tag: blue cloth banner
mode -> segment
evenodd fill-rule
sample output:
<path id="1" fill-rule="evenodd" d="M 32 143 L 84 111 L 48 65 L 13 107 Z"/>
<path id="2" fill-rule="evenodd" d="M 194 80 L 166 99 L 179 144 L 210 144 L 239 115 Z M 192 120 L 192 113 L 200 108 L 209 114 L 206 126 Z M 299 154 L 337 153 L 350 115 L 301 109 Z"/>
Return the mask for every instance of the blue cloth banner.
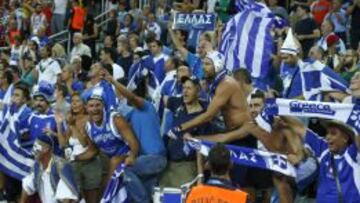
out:
<path id="1" fill-rule="evenodd" d="M 216 16 L 215 14 L 197 13 L 176 13 L 175 16 L 173 26 L 174 29 L 178 29 L 187 30 L 189 31 L 193 29 L 202 30 L 206 30 L 211 31 L 215 30 L 216 22 Z"/>
<path id="2" fill-rule="evenodd" d="M 231 145 L 226 145 L 227 149 L 230 150 L 231 160 L 236 164 L 265 169 L 280 173 L 292 177 L 296 177 L 296 171 L 294 166 L 288 161 L 286 156 L 281 154 L 263 151 L 255 149 L 248 148 L 235 146 Z M 191 149 L 195 150 L 199 152 L 205 156 L 208 156 L 210 149 L 214 144 L 214 143 L 206 141 L 202 141 L 195 139 L 190 140 L 186 141 L 186 145 Z"/>

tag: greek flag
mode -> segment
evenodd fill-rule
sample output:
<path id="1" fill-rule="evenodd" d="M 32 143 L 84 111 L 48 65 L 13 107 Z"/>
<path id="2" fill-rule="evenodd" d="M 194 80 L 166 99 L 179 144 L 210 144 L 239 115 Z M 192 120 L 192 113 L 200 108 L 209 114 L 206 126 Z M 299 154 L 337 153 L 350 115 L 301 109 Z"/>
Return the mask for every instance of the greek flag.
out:
<path id="1" fill-rule="evenodd" d="M 268 99 L 262 112 L 256 119 L 258 125 L 267 131 L 271 131 L 272 117 L 277 115 L 282 116 L 307 117 L 312 117 L 328 119 L 336 120 L 348 125 L 354 129 L 355 134 L 360 135 L 360 105 L 353 104 L 339 103 L 326 102 L 312 101 L 292 100 L 286 99 Z"/>
<path id="2" fill-rule="evenodd" d="M 303 95 L 306 100 L 319 101 L 323 100 L 323 96 L 322 93 L 327 92 L 342 92 L 350 94 L 350 90 L 348 88 L 348 83 L 330 68 L 318 61 L 308 61 L 304 62 L 300 60 L 298 64 L 300 69 L 301 74 L 302 86 Z"/>
<path id="3" fill-rule="evenodd" d="M 7 104 L 3 110 L 3 121 L 0 127 L 0 171 L 18 180 L 22 180 L 25 176 L 29 174 L 34 163 L 34 161 L 30 153 L 21 147 L 18 141 L 19 129 L 17 128 L 20 115 L 26 110 L 26 106 L 24 105 L 16 112 L 12 112 L 11 108 Z"/>
<path id="4" fill-rule="evenodd" d="M 227 149 L 230 150 L 231 160 L 236 164 L 265 169 L 281 173 L 287 176 L 296 177 L 296 171 L 294 166 L 288 161 L 286 156 L 281 154 L 269 152 L 248 148 L 229 145 L 226 145 Z M 206 141 L 202 141 L 195 139 L 190 140 L 186 141 L 186 145 L 191 149 L 195 150 L 199 152 L 205 156 L 208 156 L 210 149 L 214 144 L 214 143 Z"/>
<path id="5" fill-rule="evenodd" d="M 238 12 L 240 12 L 244 10 L 252 3 L 253 3 L 253 0 L 236 0 L 235 2 L 235 6 Z"/>
<path id="6" fill-rule="evenodd" d="M 242 68 L 246 68 L 253 78 L 264 78 L 271 67 L 271 54 L 273 53 L 274 47 L 273 40 L 270 31 L 275 24 L 276 19 L 272 12 L 265 4 L 257 3 L 252 3 L 248 5 L 240 12 L 230 19 L 224 28 L 219 48 L 219 51 L 225 55 L 225 66 L 228 70 L 233 71 Z"/>
<path id="7" fill-rule="evenodd" d="M 120 164 L 114 172 L 108 184 L 101 200 L 101 203 L 114 203 L 112 202 L 120 203 L 124 203 L 129 202 L 127 195 L 127 194 L 124 183 L 124 170 L 125 166 L 124 164 Z"/>
<path id="8" fill-rule="evenodd" d="M 160 84 L 156 76 L 155 77 L 155 73 L 143 64 L 143 60 L 141 60 L 137 63 L 133 64 L 131 68 L 132 70 L 130 75 L 130 79 L 127 86 L 127 89 L 132 90 L 130 91 L 135 90 L 143 78 L 148 77 L 148 80 L 147 87 L 149 95 L 153 95 L 156 89 Z"/>

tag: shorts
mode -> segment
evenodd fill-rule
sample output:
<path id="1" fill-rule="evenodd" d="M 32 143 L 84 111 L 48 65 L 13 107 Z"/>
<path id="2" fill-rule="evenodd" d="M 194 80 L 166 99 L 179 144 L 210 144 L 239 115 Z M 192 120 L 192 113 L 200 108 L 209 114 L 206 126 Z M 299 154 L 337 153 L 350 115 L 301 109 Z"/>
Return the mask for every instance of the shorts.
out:
<path id="1" fill-rule="evenodd" d="M 72 166 L 74 170 L 74 173 L 75 179 L 81 190 L 89 190 L 98 189 L 101 187 L 102 177 L 102 166 L 101 161 L 99 156 L 96 156 L 96 157 L 90 160 L 86 161 L 77 161 L 72 163 Z"/>

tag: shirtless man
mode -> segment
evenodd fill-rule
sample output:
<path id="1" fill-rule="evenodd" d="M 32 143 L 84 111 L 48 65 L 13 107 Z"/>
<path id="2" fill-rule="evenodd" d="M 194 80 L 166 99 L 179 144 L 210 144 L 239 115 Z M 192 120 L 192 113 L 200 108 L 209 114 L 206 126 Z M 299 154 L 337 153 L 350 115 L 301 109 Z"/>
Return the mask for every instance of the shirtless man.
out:
<path id="1" fill-rule="evenodd" d="M 221 53 L 214 51 L 207 54 L 203 61 L 204 77 L 210 85 L 209 87 L 210 99 L 211 101 L 206 112 L 189 121 L 184 123 L 179 126 L 175 127 L 168 132 L 168 136 L 173 137 L 179 137 L 185 132 L 202 124 L 209 122 L 221 111 L 225 124 L 227 130 L 230 131 L 241 127 L 244 123 L 249 121 L 250 117 L 246 100 L 246 97 L 241 89 L 240 85 L 233 78 L 226 75 L 226 70 L 224 69 L 224 57 Z"/>

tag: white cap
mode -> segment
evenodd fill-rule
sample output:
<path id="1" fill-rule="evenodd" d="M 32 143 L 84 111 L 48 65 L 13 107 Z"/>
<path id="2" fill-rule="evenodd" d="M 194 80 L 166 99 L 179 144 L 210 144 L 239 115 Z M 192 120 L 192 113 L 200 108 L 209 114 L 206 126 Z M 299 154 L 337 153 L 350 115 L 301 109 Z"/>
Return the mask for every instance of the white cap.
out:
<path id="1" fill-rule="evenodd" d="M 30 40 L 35 42 L 39 47 L 40 45 L 40 41 L 38 37 L 37 36 L 33 36 L 33 38 L 32 36 Z"/>
<path id="2" fill-rule="evenodd" d="M 223 69 L 225 64 L 225 60 L 224 55 L 217 51 L 211 51 L 213 52 L 209 52 L 206 57 L 210 59 L 212 61 L 215 68 L 215 72 L 217 73 Z"/>
<path id="3" fill-rule="evenodd" d="M 296 42 L 291 27 L 288 31 L 286 38 L 280 50 L 280 53 L 286 54 L 297 55 L 299 52 L 299 47 Z"/>

